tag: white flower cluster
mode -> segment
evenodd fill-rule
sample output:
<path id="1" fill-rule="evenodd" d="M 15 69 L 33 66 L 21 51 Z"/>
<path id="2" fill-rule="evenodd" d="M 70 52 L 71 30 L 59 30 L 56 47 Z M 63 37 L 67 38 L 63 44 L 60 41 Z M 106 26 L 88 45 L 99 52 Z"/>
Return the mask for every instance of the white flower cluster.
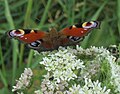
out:
<path id="1" fill-rule="evenodd" d="M 103 86 L 104 82 L 101 87 L 101 83 L 97 80 L 98 81 L 94 81 L 94 77 L 98 76 L 100 72 L 101 73 L 102 73 L 101 68 L 103 64 L 106 64 L 104 68 L 105 68 L 109 70 L 108 72 L 112 74 L 111 77 L 111 79 L 109 79 L 114 86 L 116 86 L 116 91 L 119 92 L 120 92 L 120 66 L 115 63 L 115 57 L 112 56 L 109 51 L 105 49 L 102 47 L 93 47 L 95 46 L 85 49 L 84 49 L 78 46 L 76 46 L 76 49 L 74 49 L 67 47 L 67 49 L 63 47 L 61 47 L 56 51 L 57 50 L 50 52 L 42 52 L 42 55 L 45 56 L 41 62 L 39 63 L 45 66 L 45 70 L 47 70 L 47 74 L 43 76 L 45 77 L 44 78 L 41 83 L 41 88 L 35 88 L 38 90 L 34 91 L 34 94 L 107 94 L 111 93 L 109 87 Z M 30 84 L 31 78 L 33 74 L 32 70 L 30 68 L 26 68 L 17 82 L 17 83 L 13 88 L 12 92 L 26 88 Z M 21 92 L 16 92 L 19 94 L 24 94 Z M 106 77 L 108 76 L 105 73 Z M 38 54 L 37 52 L 37 56 L 39 56 Z M 106 67 L 107 64 L 107 68 Z"/>
<path id="2" fill-rule="evenodd" d="M 41 84 L 41 89 L 44 94 L 55 94 L 53 93 L 58 94 L 59 94 L 58 91 L 65 91 L 65 88 L 68 88 L 68 83 L 66 81 L 62 81 L 58 83 L 56 81 L 55 82 L 53 77 L 50 77 L 49 71 L 46 76 L 45 74 L 44 76 L 45 80 L 44 78 Z"/>
<path id="3" fill-rule="evenodd" d="M 24 73 L 22 73 L 20 78 L 18 79 L 20 80 L 16 80 L 17 82 L 15 86 L 13 86 L 12 92 L 22 89 L 26 88 L 30 83 L 31 78 L 33 75 L 33 73 L 31 69 L 29 68 L 25 68 Z M 19 94 L 19 92 L 17 93 Z M 21 94 L 21 93 L 20 92 L 20 94 Z"/>
<path id="4" fill-rule="evenodd" d="M 42 59 L 44 60 L 39 63 L 42 64 L 43 64 L 48 72 L 43 81 L 41 85 L 41 86 L 43 93 L 48 94 L 109 94 L 110 90 L 109 88 L 107 91 L 106 87 L 102 88 L 101 83 L 97 82 L 99 81 L 93 82 L 89 79 L 89 81 L 87 78 L 91 78 L 91 76 L 94 76 L 99 70 L 100 72 L 100 65 L 102 62 L 102 60 L 108 60 L 109 63 L 108 56 L 110 55 L 109 51 L 108 51 L 102 47 L 98 48 L 99 47 L 92 47 L 88 49 L 84 49 L 80 47 L 77 46 L 76 49 L 72 49 L 68 47 L 67 48 L 67 49 L 60 47 L 58 51 L 54 51 L 50 53 L 48 52 L 43 52 L 43 55 L 47 56 Z M 85 80 L 85 85 L 83 86 L 79 85 L 75 85 L 70 88 L 67 90 L 64 88 L 68 88 L 67 86 L 71 79 L 74 80 L 75 80 L 75 77 L 78 81 L 81 78 L 86 78 Z M 86 65 L 85 62 L 79 59 L 78 59 L 80 55 L 85 55 L 89 57 L 95 57 L 91 60 L 87 61 L 89 64 Z M 75 73 L 75 71 L 79 69 L 81 69 L 78 74 L 77 76 Z M 52 79 L 52 80 L 49 79 L 53 78 Z M 64 85 L 63 83 L 64 81 Z"/>
<path id="5" fill-rule="evenodd" d="M 109 94 L 110 93 L 110 89 L 107 90 L 106 87 L 103 87 L 102 89 L 101 84 L 97 79 L 96 83 L 94 80 L 92 83 L 91 79 L 89 79 L 85 78 L 85 84 L 82 88 L 80 85 L 75 85 L 77 84 L 73 85 L 70 89 L 69 87 L 69 91 L 66 91 L 66 94 Z"/>
<path id="6" fill-rule="evenodd" d="M 43 94 L 41 90 L 37 90 L 33 92 L 35 93 L 33 94 Z"/>
<path id="7" fill-rule="evenodd" d="M 25 94 L 22 92 L 17 92 L 17 94 Z"/>
<path id="8" fill-rule="evenodd" d="M 86 78 L 84 77 L 90 78 L 96 74 L 97 74 L 98 71 L 99 73 L 101 65 L 104 60 L 107 60 L 109 64 L 110 60 L 109 62 L 108 58 L 110 55 L 109 51 L 102 47 L 95 47 L 95 46 L 85 49 L 82 48 L 77 45 L 76 48 L 77 49 L 72 49 L 68 47 L 67 50 L 76 56 L 78 56 L 78 59 L 81 55 L 81 57 L 84 56 L 83 58 L 85 59 L 86 58 L 90 58 L 86 60 L 88 61 L 84 61 L 85 68 L 82 70 L 81 69 L 80 78 Z"/>
<path id="9" fill-rule="evenodd" d="M 55 79 L 58 83 L 62 80 L 63 81 L 70 81 L 72 79 L 77 78 L 77 76 L 74 72 L 74 70 L 82 69 L 84 68 L 83 61 L 82 62 L 79 58 L 78 60 L 77 58 L 74 54 L 70 53 L 67 49 L 65 50 L 59 50 L 58 52 L 54 53 L 49 53 L 46 58 L 45 56 L 43 59 L 44 60 L 39 63 L 45 65 L 45 69 L 50 72 L 52 72 L 52 74 L 54 78 L 54 81 Z"/>
<path id="10" fill-rule="evenodd" d="M 105 58 L 110 55 L 109 51 L 102 47 L 98 47 L 92 46 L 90 48 L 84 49 L 80 47 L 77 45 L 75 50 L 77 50 L 73 52 L 76 54 L 80 54 L 79 55 L 85 54 L 83 55 L 92 56 L 99 57 L 100 59 L 103 58 Z M 100 57 L 101 57 L 102 58 L 100 58 Z"/>
<path id="11" fill-rule="evenodd" d="M 111 82 L 115 87 L 116 90 L 114 91 L 120 93 L 120 66 L 115 62 L 116 58 L 117 57 L 112 56 L 109 51 L 103 48 L 104 47 L 99 48 L 95 47 L 91 47 L 90 49 L 86 49 L 86 51 L 82 48 L 77 46 L 77 50 L 76 53 L 79 54 L 86 53 L 84 54 L 92 55 L 92 53 L 96 54 L 98 62 L 99 61 L 100 61 L 104 58 L 107 60 L 111 68 L 110 67 L 111 71 L 110 69 L 111 75 Z"/>
<path id="12" fill-rule="evenodd" d="M 116 92 L 119 92 L 120 94 L 120 66 L 115 63 L 116 62 L 112 63 L 113 62 L 110 63 L 111 69 L 111 75 L 112 73 L 111 78 L 112 79 L 111 82 L 115 87 L 116 88 Z M 112 60 L 111 59 L 111 61 L 112 61 Z"/>

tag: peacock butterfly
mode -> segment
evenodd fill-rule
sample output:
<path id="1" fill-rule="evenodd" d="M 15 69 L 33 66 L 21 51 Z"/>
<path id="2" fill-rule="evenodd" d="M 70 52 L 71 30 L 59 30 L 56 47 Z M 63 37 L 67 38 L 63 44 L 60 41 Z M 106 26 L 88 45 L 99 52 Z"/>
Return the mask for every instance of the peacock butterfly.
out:
<path id="1" fill-rule="evenodd" d="M 38 51 L 38 52 L 45 51 L 50 51 L 56 49 L 58 49 L 59 46 L 66 46 L 75 45 L 77 44 L 84 39 L 84 38 L 91 30 L 95 28 L 99 28 L 100 24 L 100 22 L 96 21 L 91 21 L 89 22 L 79 23 L 75 25 L 73 25 L 69 27 L 67 27 L 58 32 L 57 31 L 57 30 L 53 28 L 48 32 L 46 32 L 39 30 L 22 29 L 12 30 L 8 31 L 7 34 L 10 38 L 15 38 L 23 42 L 29 46 L 27 47 L 29 47 Z"/>

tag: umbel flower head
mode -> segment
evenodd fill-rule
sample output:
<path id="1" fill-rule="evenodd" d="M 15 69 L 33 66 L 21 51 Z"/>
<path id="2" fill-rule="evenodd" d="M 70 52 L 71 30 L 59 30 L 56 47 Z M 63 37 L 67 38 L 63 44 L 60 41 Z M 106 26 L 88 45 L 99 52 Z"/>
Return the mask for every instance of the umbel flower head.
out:
<path id="1" fill-rule="evenodd" d="M 120 66 L 115 63 L 115 57 L 111 55 L 109 51 L 102 47 L 93 47 L 95 46 L 85 49 L 84 49 L 78 46 L 76 46 L 76 49 L 75 49 L 68 47 L 67 48 L 61 47 L 56 51 L 57 50 L 50 52 L 43 52 L 38 55 L 37 55 L 39 59 L 40 58 L 39 55 L 41 56 L 42 53 L 43 57 L 42 61 L 40 61 L 40 65 L 44 65 L 46 72 L 47 72 L 42 80 L 38 79 L 38 80 L 42 81 L 38 87 L 36 86 L 34 87 L 36 87 L 33 93 L 36 94 L 111 94 L 109 93 L 113 94 L 116 92 L 120 93 L 120 78 L 119 74 Z M 21 91 L 17 93 L 21 94 L 25 94 L 24 93 L 20 92 L 23 90 L 24 87 L 27 91 L 27 86 L 29 85 L 31 80 L 30 80 L 33 74 L 31 70 L 30 72 L 31 69 L 27 69 L 30 71 L 22 73 L 22 74 L 18 81 L 17 79 L 17 83 L 14 87 L 13 85 L 13 91 L 16 91 L 21 90 Z M 115 88 L 113 87 L 110 91 L 111 86 L 115 86 Z M 100 76 L 101 74 L 102 72 L 102 76 Z M 105 84 L 108 83 L 109 85 Z M 109 86 L 110 84 L 110 88 Z"/>
<path id="2" fill-rule="evenodd" d="M 32 70 L 29 68 L 25 68 L 24 73 L 22 73 L 20 78 L 18 78 L 20 79 L 15 81 L 17 82 L 15 86 L 14 85 L 12 90 L 13 92 L 18 90 L 26 88 L 29 84 L 33 74 Z"/>
<path id="3" fill-rule="evenodd" d="M 112 72 L 111 79 L 111 83 L 115 86 L 116 90 L 114 91 L 120 93 L 120 66 L 118 64 L 114 63 L 111 62 L 110 67 L 111 65 L 111 74 Z"/>
<path id="4" fill-rule="evenodd" d="M 49 53 L 46 58 L 45 56 L 43 59 L 44 60 L 39 63 L 44 65 L 46 70 L 49 72 L 51 72 L 54 78 L 54 80 L 56 80 L 59 84 L 60 80 L 65 81 L 70 81 L 72 79 L 77 78 L 77 76 L 74 71 L 75 70 L 82 69 L 86 66 L 82 65 L 84 64 L 82 60 L 78 59 L 77 58 L 74 54 L 70 53 L 67 49 L 62 49 L 64 50 L 58 50 L 58 52 Z"/>
<path id="5" fill-rule="evenodd" d="M 42 59 L 44 60 L 39 63 L 42 64 L 43 64 L 48 72 L 48 73 L 43 81 L 41 85 L 42 89 L 43 92 L 47 92 L 49 94 L 49 92 L 55 93 L 56 92 L 58 93 L 67 91 L 68 92 L 69 92 L 68 94 L 87 94 L 85 93 L 69 93 L 72 91 L 66 90 L 65 91 L 66 86 L 70 86 L 68 85 L 61 85 L 64 87 L 61 91 L 59 84 L 60 83 L 63 81 L 68 84 L 72 80 L 80 80 L 85 78 L 85 79 L 89 78 L 89 79 L 93 76 L 97 74 L 100 70 L 100 68 L 102 64 L 102 62 L 108 62 L 106 63 L 113 62 L 115 61 L 114 57 L 110 56 L 110 55 L 109 51 L 102 47 L 94 47 L 94 46 L 90 48 L 86 49 L 80 48 L 82 47 L 77 46 L 76 49 L 74 49 L 67 47 L 67 49 L 60 47 L 58 51 L 48 52 L 43 52 L 43 55 L 46 56 Z M 98 86 L 98 92 L 100 92 L 95 94 L 101 94 L 102 91 L 102 94 L 109 94 L 110 90 L 108 90 L 104 87 L 102 90 L 101 83 L 97 82 L 93 82 L 94 83 L 98 83 L 97 84 L 93 84 L 94 87 L 91 88 L 90 91 L 89 90 L 89 86 L 85 85 L 86 86 L 81 86 L 80 84 L 77 85 L 76 83 L 76 92 L 79 85 L 81 89 L 77 90 L 80 91 L 81 91 L 83 87 L 85 88 L 86 87 L 89 92 L 91 91 L 92 93 L 95 90 L 94 85 Z M 84 56 L 83 58 L 89 57 L 91 59 L 84 60 L 80 59 L 79 60 L 80 56 Z M 84 83 L 87 83 L 87 81 L 92 83 L 92 82 L 91 80 L 85 80 L 86 82 Z M 52 82 L 49 78 L 53 77 Z M 76 73 L 77 69 L 78 71 L 80 68 L 80 71 Z M 64 93 L 66 94 L 68 93 Z"/>
<path id="6" fill-rule="evenodd" d="M 107 90 L 106 87 L 103 87 L 102 89 L 101 84 L 97 79 L 97 81 L 93 81 L 92 83 L 91 79 L 89 79 L 85 78 L 85 85 L 82 87 L 79 85 L 74 84 L 73 86 L 69 88 L 69 91 L 66 91 L 66 94 L 109 94 L 110 93 L 110 89 Z"/>

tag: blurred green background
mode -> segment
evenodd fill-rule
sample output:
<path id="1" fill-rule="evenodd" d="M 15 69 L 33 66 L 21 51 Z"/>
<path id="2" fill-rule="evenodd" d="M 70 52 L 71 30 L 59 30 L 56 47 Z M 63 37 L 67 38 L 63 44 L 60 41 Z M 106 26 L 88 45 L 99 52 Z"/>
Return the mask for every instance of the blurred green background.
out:
<path id="1" fill-rule="evenodd" d="M 38 65 L 38 58 L 36 59 L 34 55 L 33 50 L 28 49 L 25 45 L 20 43 L 16 40 L 12 39 L 9 39 L 7 35 L 5 33 L 10 30 L 13 29 L 23 28 L 36 29 L 40 29 L 46 31 L 51 27 L 55 27 L 58 31 L 65 27 L 81 22 L 89 21 L 94 20 L 101 21 L 101 24 L 100 29 L 96 29 L 94 30 L 87 36 L 86 37 L 82 43 L 81 41 L 81 46 L 85 48 L 90 47 L 91 45 L 108 47 L 109 45 L 114 44 L 118 45 L 120 40 L 119 35 L 120 37 L 120 0 L 0 0 L 0 94 L 11 94 L 12 85 L 16 84 L 15 83 L 15 79 L 17 79 L 23 71 L 25 67 L 29 67 L 33 68 Z"/>

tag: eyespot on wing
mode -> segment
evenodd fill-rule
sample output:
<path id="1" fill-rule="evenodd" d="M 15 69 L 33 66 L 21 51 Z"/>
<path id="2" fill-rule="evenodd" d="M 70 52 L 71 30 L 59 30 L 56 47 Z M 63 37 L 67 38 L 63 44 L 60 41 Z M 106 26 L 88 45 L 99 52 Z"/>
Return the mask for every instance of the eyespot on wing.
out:
<path id="1" fill-rule="evenodd" d="M 11 30 L 7 32 L 7 35 L 11 38 L 16 38 L 21 41 L 26 43 L 30 43 L 35 41 L 39 39 L 42 39 L 46 34 L 46 32 L 37 30 L 23 29 L 20 29 L 16 30 Z"/>
<path id="2" fill-rule="evenodd" d="M 81 24 L 81 22 L 79 25 L 79 23 L 75 25 L 73 25 L 69 27 L 65 28 L 62 30 L 60 32 L 67 36 L 81 37 L 82 37 L 89 33 L 89 31 L 90 31 L 95 28 L 99 28 L 100 27 L 100 23 L 97 21 L 92 21 L 90 22 L 85 22 Z"/>

